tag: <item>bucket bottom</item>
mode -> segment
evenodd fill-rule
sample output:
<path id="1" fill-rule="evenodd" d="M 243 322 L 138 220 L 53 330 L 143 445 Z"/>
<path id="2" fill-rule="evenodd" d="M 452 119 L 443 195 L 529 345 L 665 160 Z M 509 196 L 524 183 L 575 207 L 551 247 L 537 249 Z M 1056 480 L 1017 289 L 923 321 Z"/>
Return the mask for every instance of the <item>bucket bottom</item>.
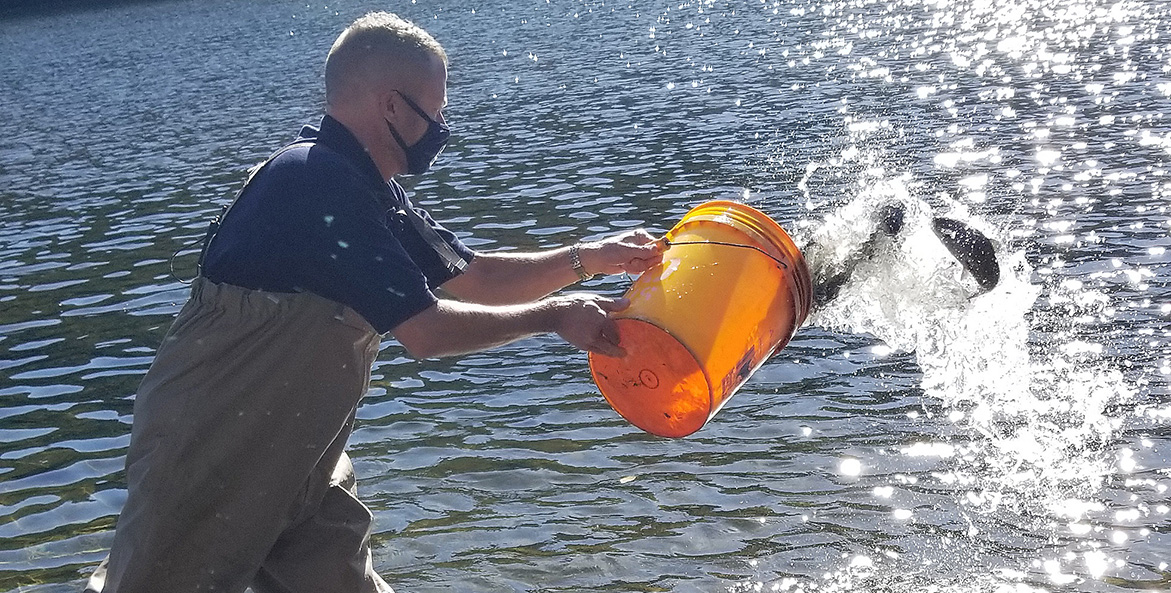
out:
<path id="1" fill-rule="evenodd" d="M 682 437 L 699 430 L 707 421 L 712 411 L 712 398 L 710 384 L 697 360 L 687 348 L 667 332 L 652 323 L 636 319 L 617 319 L 620 343 L 627 353 L 621 359 L 590 353 L 589 358 L 592 375 L 603 396 L 618 413 L 638 428 L 659 436 Z"/>

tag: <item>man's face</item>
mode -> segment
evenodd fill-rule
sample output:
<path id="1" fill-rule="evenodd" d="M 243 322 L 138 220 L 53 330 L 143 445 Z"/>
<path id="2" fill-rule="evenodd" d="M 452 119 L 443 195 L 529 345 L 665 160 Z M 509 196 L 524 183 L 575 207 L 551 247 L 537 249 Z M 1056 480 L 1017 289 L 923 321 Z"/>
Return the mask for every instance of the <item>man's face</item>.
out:
<path id="1" fill-rule="evenodd" d="M 430 123 L 427 118 L 440 123 L 446 123 L 442 112 L 447 103 L 446 87 L 447 71 L 441 60 L 436 58 L 430 68 L 420 68 L 420 75 L 413 77 L 395 89 L 393 95 L 390 99 L 395 104 L 391 119 L 391 123 L 400 134 L 408 145 L 412 145 L 418 141 L 426 131 Z"/>
<path id="2" fill-rule="evenodd" d="M 418 174 L 427 171 L 444 147 L 450 135 L 442 112 L 447 103 L 446 86 L 447 72 L 442 60 L 436 57 L 427 64 L 402 70 L 387 79 L 380 95 L 386 132 L 385 148 L 392 167 L 384 173 L 391 177 L 404 173 Z"/>

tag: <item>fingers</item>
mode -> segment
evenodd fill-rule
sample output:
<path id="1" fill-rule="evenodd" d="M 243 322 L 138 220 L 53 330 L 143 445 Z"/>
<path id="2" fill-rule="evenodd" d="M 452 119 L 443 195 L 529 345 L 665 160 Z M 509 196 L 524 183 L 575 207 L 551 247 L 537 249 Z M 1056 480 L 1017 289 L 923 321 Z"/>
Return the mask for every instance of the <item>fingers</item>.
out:
<path id="1" fill-rule="evenodd" d="M 640 275 L 655 265 L 659 264 L 662 260 L 661 253 L 657 257 L 647 258 L 636 258 L 621 265 L 622 271 L 634 275 Z"/>
<path id="2" fill-rule="evenodd" d="M 640 228 L 629 232 L 624 235 L 626 241 L 640 245 L 643 245 L 657 242 L 657 239 L 644 229 Z"/>
<path id="3" fill-rule="evenodd" d="M 613 299 L 599 297 L 596 301 L 595 301 L 602 310 L 608 313 L 619 312 L 624 310 L 629 307 L 631 299 L 624 297 Z"/>
<path id="4" fill-rule="evenodd" d="M 665 242 L 659 238 L 652 235 L 644 229 L 640 228 L 609 237 L 599 242 L 604 245 L 615 245 L 641 252 L 646 253 L 653 251 L 661 251 L 665 249 Z"/>
<path id="5" fill-rule="evenodd" d="M 557 333 L 569 343 L 580 349 L 611 357 L 625 357 L 625 351 L 620 345 L 621 339 L 617 325 L 610 314 L 629 307 L 629 299 L 623 298 L 613 299 L 591 294 L 575 294 L 560 298 L 560 316 Z"/>
<path id="6" fill-rule="evenodd" d="M 642 238 L 646 242 L 634 243 L 630 242 L 618 244 L 619 249 L 614 255 L 613 262 L 623 271 L 629 273 L 640 273 L 661 261 L 665 249 L 665 244 L 648 235 Z"/>
<path id="7" fill-rule="evenodd" d="M 659 264 L 662 260 L 666 247 L 665 243 L 657 240 L 651 240 L 653 241 L 640 247 L 641 251 L 620 265 L 623 271 L 630 274 L 641 274 L 655 265 Z"/>
<path id="8" fill-rule="evenodd" d="M 590 343 L 589 351 L 611 357 L 625 357 L 625 350 L 620 346 L 621 340 L 617 324 L 608 314 L 599 326 L 596 338 Z M 629 305 L 629 299 L 623 298 L 619 299 L 598 299 L 594 302 L 604 311 L 611 312 L 624 309 Z"/>
<path id="9" fill-rule="evenodd" d="M 642 229 L 638 229 L 630 234 L 621 244 L 635 248 L 646 253 L 661 253 L 667 249 L 667 243 L 664 238 L 654 237 L 646 231 Z"/>
<path id="10" fill-rule="evenodd" d="M 611 357 L 620 358 L 625 356 L 626 352 L 620 345 L 621 341 L 617 326 L 612 320 L 608 320 L 601 327 L 597 338 L 590 344 L 589 351 L 602 355 Z"/>
<path id="11" fill-rule="evenodd" d="M 644 255 L 639 255 L 634 259 L 653 260 L 660 260 L 662 255 L 666 250 L 666 243 L 652 239 L 650 242 L 640 245 L 636 248 L 636 252 Z"/>
<path id="12" fill-rule="evenodd" d="M 643 242 L 625 241 L 619 241 L 602 244 L 601 250 L 608 264 L 619 264 L 638 259 L 647 259 L 660 255 L 664 250 L 659 242 L 651 238 L 651 240 Z"/>
<path id="13" fill-rule="evenodd" d="M 661 261 L 663 252 L 668 248 L 666 242 L 652 235 L 644 229 L 635 229 L 594 242 L 583 243 L 580 252 L 583 263 L 588 270 L 594 273 L 611 274 L 628 273 L 639 274 Z"/>

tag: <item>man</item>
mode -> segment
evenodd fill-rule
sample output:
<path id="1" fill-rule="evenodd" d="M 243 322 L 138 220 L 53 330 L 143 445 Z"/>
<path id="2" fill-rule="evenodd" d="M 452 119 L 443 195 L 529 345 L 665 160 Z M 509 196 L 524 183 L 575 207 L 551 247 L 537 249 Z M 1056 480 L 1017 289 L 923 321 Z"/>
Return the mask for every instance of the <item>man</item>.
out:
<path id="1" fill-rule="evenodd" d="M 422 211 L 413 208 L 394 176 L 425 171 L 445 145 L 446 55 L 431 35 L 392 14 L 371 13 L 355 21 L 336 41 L 326 62 L 327 110 L 319 129 L 309 128 L 255 171 L 207 243 L 191 296 L 168 333 L 138 392 L 127 466 L 128 494 L 109 557 L 90 579 L 88 591 L 111 593 L 210 591 L 305 592 L 387 592 L 391 589 L 373 570 L 368 542 L 371 514 L 354 496 L 354 476 L 344 448 L 383 333 L 391 332 L 412 355 L 422 358 L 472 352 L 543 332 L 555 332 L 576 347 L 609 355 L 622 355 L 610 313 L 624 308 L 622 301 L 581 294 L 546 296 L 594 273 L 642 272 L 661 259 L 661 249 L 649 234 L 639 230 L 596 242 L 529 254 L 474 253 Z M 438 288 L 459 300 L 436 297 Z"/>

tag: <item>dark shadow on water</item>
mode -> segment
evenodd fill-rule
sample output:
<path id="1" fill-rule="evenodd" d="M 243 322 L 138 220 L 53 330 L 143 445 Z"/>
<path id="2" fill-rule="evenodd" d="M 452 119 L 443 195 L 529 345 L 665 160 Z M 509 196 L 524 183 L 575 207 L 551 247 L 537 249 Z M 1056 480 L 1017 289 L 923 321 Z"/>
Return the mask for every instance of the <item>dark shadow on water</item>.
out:
<path id="1" fill-rule="evenodd" d="M 173 3 L 182 0 L 0 0 L 0 19 L 4 19 L 76 12 L 83 12 L 120 6 Z"/>

